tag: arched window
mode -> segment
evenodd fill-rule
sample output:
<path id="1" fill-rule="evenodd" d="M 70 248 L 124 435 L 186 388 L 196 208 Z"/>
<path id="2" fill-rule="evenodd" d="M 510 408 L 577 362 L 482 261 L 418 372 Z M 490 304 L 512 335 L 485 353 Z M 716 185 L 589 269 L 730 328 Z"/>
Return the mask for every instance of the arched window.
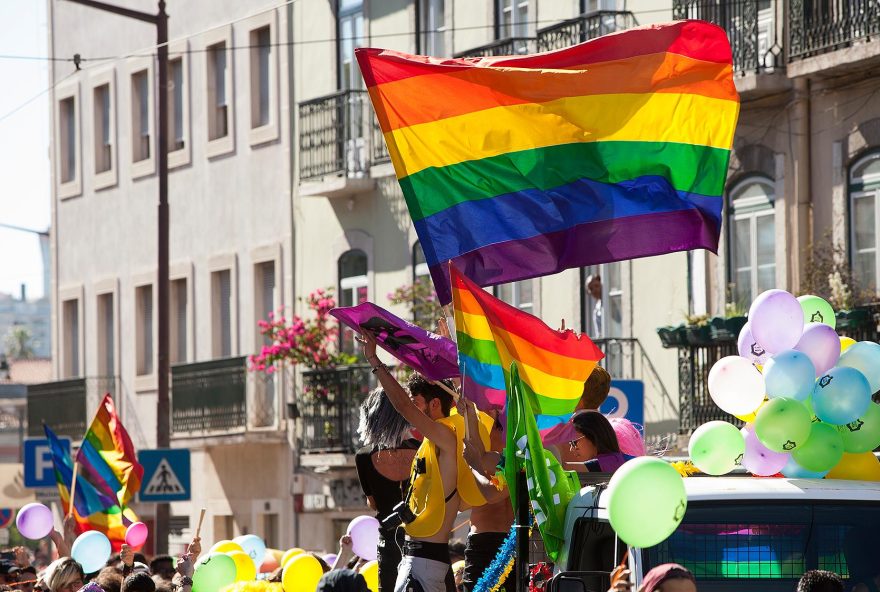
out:
<path id="1" fill-rule="evenodd" d="M 366 253 L 359 249 L 352 249 L 342 254 L 338 260 L 338 275 L 339 279 L 338 294 L 338 304 L 342 307 L 354 306 L 368 301 L 368 279 L 367 275 L 368 261 Z M 341 325 L 340 332 L 340 349 L 345 352 L 354 354 L 357 350 L 354 331 Z"/>
<path id="2" fill-rule="evenodd" d="M 774 189 L 772 182 L 768 179 L 761 177 L 751 177 L 736 185 L 729 194 L 730 204 L 728 217 L 729 273 L 729 282 L 733 284 L 733 297 L 736 303 L 746 307 L 756 295 L 765 290 L 776 287 Z"/>
<path id="3" fill-rule="evenodd" d="M 860 159 L 851 167 L 849 182 L 850 250 L 853 273 L 859 286 L 876 288 L 880 283 L 880 273 L 877 255 L 878 220 L 877 209 L 880 202 L 880 151 L 876 151 Z"/>

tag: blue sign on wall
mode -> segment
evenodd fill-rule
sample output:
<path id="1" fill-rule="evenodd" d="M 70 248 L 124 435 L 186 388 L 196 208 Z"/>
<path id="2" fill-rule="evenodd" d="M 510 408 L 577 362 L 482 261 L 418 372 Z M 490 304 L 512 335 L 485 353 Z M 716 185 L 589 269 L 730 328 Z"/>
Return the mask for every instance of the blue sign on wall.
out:
<path id="1" fill-rule="evenodd" d="M 191 494 L 190 449 L 156 449 L 154 450 L 140 450 L 137 457 L 144 470 L 144 474 L 139 495 L 139 501 L 146 502 L 190 501 Z"/>
<path id="2" fill-rule="evenodd" d="M 27 488 L 47 488 L 56 486 L 56 481 L 50 445 L 46 438 L 25 439 L 23 443 L 24 449 L 24 483 Z M 58 438 L 69 457 L 71 446 L 71 440 L 67 438 Z"/>
<path id="3" fill-rule="evenodd" d="M 623 417 L 640 426 L 644 426 L 644 382 L 639 380 L 612 380 L 609 395 L 600 408 L 601 412 L 609 417 Z"/>

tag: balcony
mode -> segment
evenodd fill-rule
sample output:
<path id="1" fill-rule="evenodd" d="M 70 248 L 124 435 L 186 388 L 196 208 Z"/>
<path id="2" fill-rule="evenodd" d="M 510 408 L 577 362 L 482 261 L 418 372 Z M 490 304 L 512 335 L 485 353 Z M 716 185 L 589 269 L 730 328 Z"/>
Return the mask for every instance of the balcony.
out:
<path id="1" fill-rule="evenodd" d="M 714 23 L 724 28 L 728 35 L 732 49 L 734 71 L 737 75 L 737 88 L 741 94 L 754 97 L 779 91 L 788 88 L 789 82 L 782 71 L 784 67 L 783 49 L 777 34 L 779 0 L 736 0 L 719 2 L 715 0 L 673 0 L 673 18 L 678 19 L 700 19 Z"/>
<path id="2" fill-rule="evenodd" d="M 635 16 L 630 11 L 598 11 L 584 14 L 538 30 L 537 35 L 537 51 L 542 52 L 565 48 L 610 33 L 638 26 Z"/>
<path id="3" fill-rule="evenodd" d="M 848 62 L 880 55 L 880 47 L 876 43 L 868 45 L 863 42 L 880 37 L 880 4 L 875 0 L 811 0 L 791 0 L 789 4 L 790 17 L 788 47 L 788 58 L 790 63 L 842 49 L 852 48 L 849 58 L 841 57 L 834 62 Z M 823 69 L 829 64 L 817 64 L 817 69 Z"/>
<path id="4" fill-rule="evenodd" d="M 353 454 L 360 446 L 357 430 L 360 405 L 375 385 L 375 378 L 368 365 L 353 365 L 333 369 L 304 371 L 302 376 L 303 384 L 296 408 L 299 421 L 298 432 L 298 447 L 302 454 L 333 453 Z"/>
<path id="5" fill-rule="evenodd" d="M 63 380 L 40 384 L 27 385 L 27 402 L 28 436 L 33 437 L 46 437 L 42 426 L 43 422 L 59 436 L 66 436 L 76 441 L 82 438 L 103 395 L 109 392 L 115 399 L 118 391 L 118 381 L 116 377 L 88 377 Z"/>
<path id="6" fill-rule="evenodd" d="M 281 428 L 279 409 L 284 376 L 248 372 L 246 357 L 235 357 L 195 363 L 176 365 L 171 368 L 171 392 L 172 436 L 176 438 L 214 436 L 250 432 L 278 432 Z"/>
<path id="7" fill-rule="evenodd" d="M 299 169 L 301 195 L 348 196 L 371 190 L 375 185 L 369 174 L 372 163 L 388 160 L 388 155 L 366 90 L 345 90 L 299 103 L 299 126 L 300 156 Z"/>
<path id="8" fill-rule="evenodd" d="M 534 52 L 536 39 L 531 37 L 507 37 L 509 38 L 500 39 L 485 45 L 478 47 L 456 54 L 456 58 L 473 58 L 524 55 Z"/>

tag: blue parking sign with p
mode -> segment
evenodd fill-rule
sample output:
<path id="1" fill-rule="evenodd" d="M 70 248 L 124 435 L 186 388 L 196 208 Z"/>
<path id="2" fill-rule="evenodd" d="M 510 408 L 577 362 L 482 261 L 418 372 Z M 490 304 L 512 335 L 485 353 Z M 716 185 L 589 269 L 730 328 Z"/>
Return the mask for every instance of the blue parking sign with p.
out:
<path id="1" fill-rule="evenodd" d="M 44 438 L 27 439 L 23 442 L 24 472 L 24 486 L 31 488 L 42 488 L 55 487 L 56 483 L 51 448 L 48 440 Z M 68 437 L 58 439 L 68 455 L 70 455 L 71 441 Z"/>
<path id="2" fill-rule="evenodd" d="M 644 383 L 640 380 L 612 380 L 609 395 L 599 410 L 608 417 L 623 417 L 640 426 L 644 426 Z"/>

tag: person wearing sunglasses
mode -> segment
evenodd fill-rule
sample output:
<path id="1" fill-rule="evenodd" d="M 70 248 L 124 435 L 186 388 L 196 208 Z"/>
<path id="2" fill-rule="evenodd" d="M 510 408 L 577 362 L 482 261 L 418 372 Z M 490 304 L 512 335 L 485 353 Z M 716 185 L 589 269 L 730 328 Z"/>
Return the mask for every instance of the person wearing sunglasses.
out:
<path id="1" fill-rule="evenodd" d="M 632 457 L 622 453 L 614 430 L 608 419 L 599 412 L 590 410 L 577 413 L 572 417 L 571 422 L 574 428 L 574 437 L 568 442 L 567 446 L 562 446 L 562 462 L 572 467 L 581 472 L 606 472 L 611 473 Z"/>

